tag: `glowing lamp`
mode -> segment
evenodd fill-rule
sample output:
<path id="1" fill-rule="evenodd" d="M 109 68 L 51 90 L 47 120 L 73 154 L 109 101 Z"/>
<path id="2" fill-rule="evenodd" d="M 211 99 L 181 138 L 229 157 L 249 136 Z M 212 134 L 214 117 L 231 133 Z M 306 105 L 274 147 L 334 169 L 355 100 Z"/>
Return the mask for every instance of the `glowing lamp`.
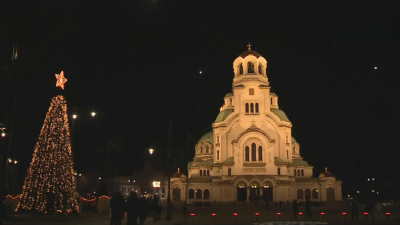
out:
<path id="1" fill-rule="evenodd" d="M 198 72 L 201 74 L 202 74 L 202 71 Z"/>
<path id="2" fill-rule="evenodd" d="M 321 215 L 325 215 L 325 213 L 323 212 L 321 212 Z"/>
<path id="3" fill-rule="evenodd" d="M 366 179 L 369 181 L 370 181 L 370 178 Z"/>
<path id="4" fill-rule="evenodd" d="M 375 66 L 374 69 L 377 70 L 379 68 Z"/>
<path id="5" fill-rule="evenodd" d="M 255 216 L 259 216 L 259 213 L 255 213 Z"/>
<path id="6" fill-rule="evenodd" d="M 372 192 L 375 192 L 373 189 Z"/>
<path id="7" fill-rule="evenodd" d="M 74 113 L 72 117 L 74 118 L 72 119 L 74 119 L 78 118 L 77 117 L 76 113 L 75 115 Z"/>
<path id="8" fill-rule="evenodd" d="M 96 116 L 96 112 L 91 112 L 92 117 L 95 117 Z"/>
<path id="9" fill-rule="evenodd" d="M 193 216 L 191 217 L 194 217 L 196 215 L 193 213 L 189 215 Z"/>
<path id="10" fill-rule="evenodd" d="M 149 149 L 150 156 L 151 155 L 154 153 L 154 149 Z"/>
<path id="11" fill-rule="evenodd" d="M 162 186 L 160 184 L 162 183 L 159 181 L 153 181 L 153 187 L 155 188 L 159 188 Z"/>
<path id="12" fill-rule="evenodd" d="M 388 212 L 384 213 L 387 215 L 390 215 L 390 213 Z"/>
<path id="13" fill-rule="evenodd" d="M 365 212 L 362 214 L 367 215 L 368 215 L 368 212 Z"/>
<path id="14" fill-rule="evenodd" d="M 14 164 L 17 164 L 19 162 L 16 160 L 15 159 Z"/>
<path id="15" fill-rule="evenodd" d="M 214 213 L 212 213 L 213 218 L 215 216 L 217 215 Z"/>
<path id="16" fill-rule="evenodd" d="M 374 178 L 372 178 L 372 181 L 374 181 Z"/>
<path id="17" fill-rule="evenodd" d="M 3 130 L 1 136 L 4 137 L 6 136 L 6 134 Z"/>
<path id="18" fill-rule="evenodd" d="M 360 192 L 361 191 L 357 191 L 358 195 Z"/>
<path id="19" fill-rule="evenodd" d="M 79 176 L 82 176 L 82 174 L 79 174 Z"/>
<path id="20" fill-rule="evenodd" d="M 316 190 L 317 194 L 319 191 L 317 188 Z"/>
<path id="21" fill-rule="evenodd" d="M 236 217 L 237 215 L 238 217 L 238 213 L 237 213 L 232 214 Z"/>
<path id="22" fill-rule="evenodd" d="M 299 215 L 303 215 L 303 213 L 301 212 L 299 212 Z"/>
<path id="23" fill-rule="evenodd" d="M 350 195 L 347 196 L 350 197 Z"/>
<path id="24" fill-rule="evenodd" d="M 347 215 L 347 213 L 346 212 L 342 212 L 342 215 Z"/>
<path id="25" fill-rule="evenodd" d="M 279 216 L 282 214 L 279 212 L 276 214 Z"/>
<path id="26" fill-rule="evenodd" d="M 9 163 L 12 163 L 12 159 L 10 157 L 8 160 Z"/>
<path id="27" fill-rule="evenodd" d="M 100 180 L 103 178 L 99 177 L 99 181 Z"/>

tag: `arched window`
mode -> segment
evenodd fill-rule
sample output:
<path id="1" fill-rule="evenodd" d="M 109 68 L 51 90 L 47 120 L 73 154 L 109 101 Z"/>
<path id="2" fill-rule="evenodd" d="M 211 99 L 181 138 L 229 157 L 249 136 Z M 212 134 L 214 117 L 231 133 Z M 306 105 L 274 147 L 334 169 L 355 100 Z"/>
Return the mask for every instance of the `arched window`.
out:
<path id="1" fill-rule="evenodd" d="M 263 74 L 262 71 L 262 65 L 260 63 L 258 67 L 259 73 L 260 74 L 262 75 Z"/>
<path id="2" fill-rule="evenodd" d="M 318 190 L 317 189 L 313 189 L 312 194 L 312 199 L 318 199 Z"/>
<path id="3" fill-rule="evenodd" d="M 200 170 L 200 176 L 202 176 L 202 170 Z"/>
<path id="4" fill-rule="evenodd" d="M 302 168 L 301 172 L 301 176 L 304 176 L 304 170 Z"/>
<path id="5" fill-rule="evenodd" d="M 258 113 L 259 113 L 259 104 L 257 103 L 255 103 L 255 112 Z"/>
<path id="6" fill-rule="evenodd" d="M 300 176 L 300 170 L 297 170 L 297 176 Z"/>
<path id="7" fill-rule="evenodd" d="M 271 98 L 271 105 L 273 105 L 273 98 Z"/>
<path id="8" fill-rule="evenodd" d="M 259 161 L 263 161 L 263 155 L 262 148 L 263 147 L 259 146 L 258 151 L 258 159 Z"/>
<path id="9" fill-rule="evenodd" d="M 311 199 L 311 191 L 308 189 L 306 189 L 305 192 L 305 199 Z"/>
<path id="10" fill-rule="evenodd" d="M 281 175 L 281 169 L 279 168 L 277 169 L 278 175 Z"/>
<path id="11" fill-rule="evenodd" d="M 206 176 L 206 170 L 203 170 L 203 176 Z"/>
<path id="12" fill-rule="evenodd" d="M 210 199 L 210 193 L 208 189 L 205 189 L 204 192 L 204 199 Z"/>
<path id="13" fill-rule="evenodd" d="M 246 113 L 249 113 L 249 104 L 247 102 L 245 105 L 245 109 Z"/>
<path id="14" fill-rule="evenodd" d="M 202 190 L 198 189 L 196 192 L 196 199 L 202 199 Z"/>
<path id="15" fill-rule="evenodd" d="M 219 151 L 217 151 L 217 160 L 219 160 Z"/>
<path id="16" fill-rule="evenodd" d="M 194 191 L 195 190 L 191 189 L 189 191 L 189 199 L 194 199 Z"/>
<path id="17" fill-rule="evenodd" d="M 250 161 L 249 152 L 249 148 L 247 145 L 245 148 L 245 161 Z"/>
<path id="18" fill-rule="evenodd" d="M 200 154 L 204 153 L 201 151 L 203 150 L 202 147 L 202 145 L 200 149 Z"/>
<path id="19" fill-rule="evenodd" d="M 254 113 L 254 106 L 252 102 L 250 105 L 250 112 L 253 113 Z"/>
<path id="20" fill-rule="evenodd" d="M 289 159 L 289 153 L 287 149 L 287 159 Z"/>
<path id="21" fill-rule="evenodd" d="M 296 170 L 294 170 L 294 176 L 296 176 Z"/>
<path id="22" fill-rule="evenodd" d="M 252 150 L 252 155 L 251 153 L 252 157 L 252 161 L 257 161 L 256 156 L 256 144 L 254 143 L 253 142 L 251 146 Z"/>
<path id="23" fill-rule="evenodd" d="M 207 170 L 207 175 L 209 178 L 210 174 L 210 170 Z"/>
<path id="24" fill-rule="evenodd" d="M 293 154 L 295 154 L 295 146 L 293 146 Z"/>
<path id="25" fill-rule="evenodd" d="M 239 68 L 239 75 L 242 75 L 243 73 L 243 65 L 244 64 L 240 63 Z"/>
<path id="26" fill-rule="evenodd" d="M 231 168 L 229 168 L 228 171 L 228 176 L 231 176 Z"/>
<path id="27" fill-rule="evenodd" d="M 250 62 L 249 61 L 247 65 L 248 67 L 248 73 L 254 73 L 254 63 Z"/>
<path id="28" fill-rule="evenodd" d="M 232 105 L 232 98 L 230 98 L 230 105 Z"/>
<path id="29" fill-rule="evenodd" d="M 303 190 L 302 189 L 298 189 L 297 192 L 297 199 L 303 199 Z"/>
<path id="30" fill-rule="evenodd" d="M 209 153 L 209 146 L 206 146 L 206 153 Z"/>

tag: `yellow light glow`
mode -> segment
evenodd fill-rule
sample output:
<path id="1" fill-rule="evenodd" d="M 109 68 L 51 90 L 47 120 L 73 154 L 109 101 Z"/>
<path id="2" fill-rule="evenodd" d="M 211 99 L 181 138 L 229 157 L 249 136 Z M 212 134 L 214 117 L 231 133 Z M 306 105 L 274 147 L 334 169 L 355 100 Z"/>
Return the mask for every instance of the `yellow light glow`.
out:
<path id="1" fill-rule="evenodd" d="M 6 135 L 7 134 L 3 131 L 1 135 L 3 136 L 1 137 L 5 137 Z"/>
<path id="2" fill-rule="evenodd" d="M 154 149 L 149 149 L 149 153 L 152 155 L 154 153 Z"/>
<path id="3" fill-rule="evenodd" d="M 12 163 L 12 159 L 10 157 L 8 160 L 9 163 Z"/>
<path id="4" fill-rule="evenodd" d="M 156 188 L 160 188 L 161 186 L 161 182 L 159 181 L 153 181 L 153 187 Z"/>
<path id="5" fill-rule="evenodd" d="M 64 76 L 64 72 L 62 71 L 61 70 L 60 74 L 55 74 L 57 80 L 56 87 L 61 87 L 64 91 L 64 86 L 67 81 L 68 81 Z"/>
<path id="6" fill-rule="evenodd" d="M 92 117 L 95 117 L 96 116 L 96 112 L 91 112 Z"/>
<path id="7" fill-rule="evenodd" d="M 77 117 L 77 115 L 75 113 L 73 116 L 73 119 L 76 119 Z"/>
<path id="8" fill-rule="evenodd" d="M 99 181 L 100 180 L 103 178 L 99 177 Z"/>
<path id="9" fill-rule="evenodd" d="M 15 159 L 14 164 L 17 164 L 19 162 L 16 160 Z"/>

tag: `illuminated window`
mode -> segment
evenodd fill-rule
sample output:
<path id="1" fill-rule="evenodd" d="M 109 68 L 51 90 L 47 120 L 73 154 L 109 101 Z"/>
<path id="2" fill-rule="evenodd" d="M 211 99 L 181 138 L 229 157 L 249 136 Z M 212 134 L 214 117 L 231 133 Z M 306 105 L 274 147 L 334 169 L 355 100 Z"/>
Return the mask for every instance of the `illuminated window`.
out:
<path id="1" fill-rule="evenodd" d="M 246 102 L 245 107 L 246 113 L 249 113 L 249 104 L 247 103 Z"/>
<path id="2" fill-rule="evenodd" d="M 250 158 L 249 155 L 249 148 L 247 145 L 245 148 L 245 161 L 250 161 L 249 158 Z"/>
<path id="3" fill-rule="evenodd" d="M 219 151 L 217 151 L 217 160 L 219 160 Z"/>
<path id="4" fill-rule="evenodd" d="M 249 88 L 249 95 L 254 95 L 254 88 Z"/>
<path id="5" fill-rule="evenodd" d="M 252 161 L 257 161 L 256 156 L 256 144 L 254 143 L 253 142 L 251 146 L 252 148 Z"/>
<path id="6" fill-rule="evenodd" d="M 259 146 L 258 151 L 259 154 L 258 159 L 259 161 L 263 161 L 263 155 L 262 148 L 263 147 Z"/>
<path id="7" fill-rule="evenodd" d="M 248 67 L 248 73 L 254 73 L 254 63 L 250 62 L 249 61 L 247 65 Z"/>
<path id="8" fill-rule="evenodd" d="M 229 168 L 228 171 L 228 176 L 231 176 L 231 168 Z"/>
<path id="9" fill-rule="evenodd" d="M 258 113 L 259 113 L 259 104 L 257 103 L 255 103 L 255 112 Z"/>

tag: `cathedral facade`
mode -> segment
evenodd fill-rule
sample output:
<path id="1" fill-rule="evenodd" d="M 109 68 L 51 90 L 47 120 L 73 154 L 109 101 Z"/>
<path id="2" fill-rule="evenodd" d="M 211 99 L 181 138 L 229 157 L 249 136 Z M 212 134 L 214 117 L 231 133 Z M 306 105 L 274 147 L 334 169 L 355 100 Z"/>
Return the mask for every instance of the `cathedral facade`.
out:
<path id="1" fill-rule="evenodd" d="M 225 94 L 224 103 L 212 126 L 212 131 L 204 135 L 195 146 L 195 155 L 193 161 L 188 163 L 188 177 L 178 171 L 171 177 L 171 199 L 177 201 L 185 201 L 190 204 L 196 201 L 215 202 L 251 201 L 257 199 L 272 201 L 304 201 L 308 199 L 316 201 L 331 202 L 342 200 L 342 182 L 336 179 L 327 169 L 317 177 L 313 178 L 313 166 L 309 165 L 301 156 L 300 145 L 292 135 L 292 124 L 284 112 L 279 107 L 277 94 L 270 91 L 271 87 L 267 75 L 267 60 L 250 48 L 244 52 L 233 62 L 234 76 L 232 85 L 233 93 Z"/>

